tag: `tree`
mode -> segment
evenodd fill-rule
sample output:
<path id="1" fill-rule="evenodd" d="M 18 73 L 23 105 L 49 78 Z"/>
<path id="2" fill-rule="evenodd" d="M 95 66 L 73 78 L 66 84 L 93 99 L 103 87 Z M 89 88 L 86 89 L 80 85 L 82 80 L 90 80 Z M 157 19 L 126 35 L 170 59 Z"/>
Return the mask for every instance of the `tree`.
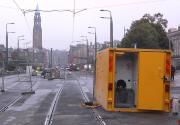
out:
<path id="1" fill-rule="evenodd" d="M 137 44 L 137 47 L 140 48 L 157 49 L 168 49 L 169 47 L 169 42 L 168 38 L 166 34 L 165 28 L 167 27 L 167 22 L 169 22 L 165 19 L 163 19 L 163 15 L 159 13 L 158 13 L 151 16 L 150 14 L 146 14 L 139 20 L 133 21 L 130 28 L 127 32 L 121 43 L 121 47 L 125 47 L 130 48 L 134 46 L 134 44 Z"/>
<path id="2" fill-rule="evenodd" d="M 99 50 L 102 50 L 108 48 L 108 46 L 104 43 L 103 45 L 102 43 L 102 48 Z"/>

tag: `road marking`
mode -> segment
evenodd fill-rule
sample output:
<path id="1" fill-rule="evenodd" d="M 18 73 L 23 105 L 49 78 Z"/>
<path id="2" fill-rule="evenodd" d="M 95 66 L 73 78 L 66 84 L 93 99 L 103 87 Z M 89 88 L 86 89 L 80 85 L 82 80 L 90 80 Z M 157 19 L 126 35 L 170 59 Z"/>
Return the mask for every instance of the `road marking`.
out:
<path id="1" fill-rule="evenodd" d="M 87 89 L 88 88 L 84 86 L 82 87 L 83 91 L 87 93 L 87 92 L 91 92 Z"/>

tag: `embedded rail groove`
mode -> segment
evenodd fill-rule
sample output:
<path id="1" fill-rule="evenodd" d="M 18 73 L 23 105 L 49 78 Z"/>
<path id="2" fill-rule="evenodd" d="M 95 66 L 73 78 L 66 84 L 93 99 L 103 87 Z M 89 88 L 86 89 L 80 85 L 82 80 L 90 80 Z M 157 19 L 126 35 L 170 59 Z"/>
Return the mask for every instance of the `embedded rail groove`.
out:
<path id="1" fill-rule="evenodd" d="M 4 112 L 12 106 L 23 97 L 23 95 L 19 95 L 21 96 L 16 97 L 10 102 L 6 105 L 1 108 L 0 109 L 0 113 Z M 33 84 L 33 86 L 34 86 L 37 81 L 36 80 Z M 11 89 L 6 89 L 6 91 L 9 90 L 13 90 Z M 28 90 L 30 89 L 29 87 Z"/>
<path id="2" fill-rule="evenodd" d="M 62 92 L 63 88 L 63 85 L 58 91 L 55 97 L 54 98 L 53 103 L 52 101 L 51 106 L 45 120 L 44 125 L 51 125 L 53 120 L 53 115 L 57 105 L 57 103 Z"/>
<path id="3" fill-rule="evenodd" d="M 0 112 L 4 112 L 8 109 L 10 109 L 8 108 L 15 104 L 18 100 L 22 98 L 23 96 L 22 95 L 17 97 L 16 98 L 6 105 L 1 108 L 0 111 Z"/>
<path id="4" fill-rule="evenodd" d="M 106 125 L 105 121 L 103 119 L 99 114 L 96 109 L 91 108 L 92 113 L 98 121 L 99 121 L 100 125 Z M 78 82 L 81 93 L 83 97 L 84 101 L 89 102 L 90 100 L 87 95 L 83 90 L 78 79 L 76 77 L 76 79 Z"/>

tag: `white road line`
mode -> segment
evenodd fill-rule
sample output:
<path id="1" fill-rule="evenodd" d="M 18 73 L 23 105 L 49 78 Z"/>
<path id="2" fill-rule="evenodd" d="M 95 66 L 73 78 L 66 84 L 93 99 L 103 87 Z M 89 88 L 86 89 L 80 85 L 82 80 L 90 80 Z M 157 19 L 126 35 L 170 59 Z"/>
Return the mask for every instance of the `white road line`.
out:
<path id="1" fill-rule="evenodd" d="M 83 86 L 82 88 L 84 92 L 91 92 L 86 88 L 88 87 Z"/>

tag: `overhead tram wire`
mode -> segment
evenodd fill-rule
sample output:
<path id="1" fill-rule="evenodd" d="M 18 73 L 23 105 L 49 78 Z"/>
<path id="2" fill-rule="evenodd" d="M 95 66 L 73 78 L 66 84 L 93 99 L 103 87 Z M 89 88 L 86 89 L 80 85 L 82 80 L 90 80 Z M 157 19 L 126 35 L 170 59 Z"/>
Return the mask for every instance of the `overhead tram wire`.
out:
<path id="1" fill-rule="evenodd" d="M 18 9 L 10 6 L 8 6 L 0 5 L 0 8 L 4 8 L 17 10 Z"/>
<path id="2" fill-rule="evenodd" d="M 63 9 L 65 10 L 61 9 L 57 10 L 56 9 L 52 10 L 38 10 L 38 11 L 47 13 L 52 12 L 69 12 L 73 13 L 73 24 L 72 37 L 72 41 L 74 41 L 74 31 L 75 19 L 75 15 L 83 11 L 88 10 L 86 8 L 82 9 L 77 9 L 79 10 L 75 11 L 75 7 L 73 10 Z M 27 10 L 23 9 L 23 14 L 26 15 L 24 14 L 34 12 L 37 10 L 33 9 L 29 9 Z"/>
<path id="3" fill-rule="evenodd" d="M 93 7 L 85 8 L 86 10 L 93 9 L 107 8 L 116 7 L 124 6 L 133 5 L 144 4 L 155 3 L 169 1 L 167 0 L 152 0 L 150 1 L 149 0 L 145 1 L 133 2 L 128 3 L 124 3 L 113 5 L 98 6 Z M 68 11 L 73 13 L 74 11 L 70 9 L 54 9 L 50 10 L 39 10 L 42 12 L 59 12 Z M 22 13 L 26 12 L 25 13 L 37 11 L 34 9 L 23 9 L 19 8 L 24 12 Z M 0 5 L 0 8 L 5 8 L 14 9 L 18 9 L 10 6 L 6 6 Z M 82 8 L 78 9 L 75 10 L 82 10 Z M 75 14 L 77 13 L 76 11 Z M 12 0 L 14 1 L 16 0 Z"/>
<path id="4" fill-rule="evenodd" d="M 23 9 L 21 9 L 21 8 L 17 3 L 15 0 L 13 0 L 14 3 L 17 7 L 22 13 L 24 18 L 29 31 L 30 35 L 31 37 L 32 35 L 31 29 L 26 17 Z"/>
<path id="5" fill-rule="evenodd" d="M 148 1 L 150 0 L 135 2 L 123 3 L 114 5 L 110 5 L 100 6 L 91 7 L 83 9 L 76 9 L 75 6 L 75 0 L 74 0 L 73 9 L 74 10 L 68 9 L 56 9 L 52 10 L 54 9 L 50 10 L 38 10 L 41 12 L 65 12 L 65 11 L 73 13 L 73 24 L 72 37 L 72 41 L 74 41 L 74 34 L 75 16 L 76 14 L 85 10 L 95 9 L 106 8 L 118 7 L 122 6 L 135 5 L 142 4 L 146 4 L 155 3 L 169 1 L 167 0 L 154 0 Z M 19 9 L 23 14 L 27 25 L 29 29 L 31 35 L 32 35 L 29 24 L 26 17 L 25 16 L 26 13 L 28 13 L 36 11 L 35 9 L 21 9 L 20 7 L 15 0 L 13 0 L 13 1 Z M 76 11 L 77 10 L 79 11 Z"/>
<path id="6" fill-rule="evenodd" d="M 135 2 L 125 3 L 113 5 L 99 6 L 92 7 L 83 9 L 76 9 L 75 6 L 75 0 L 74 0 L 73 9 L 74 10 L 66 9 L 62 9 L 46 10 L 38 10 L 41 12 L 63 12 L 67 11 L 73 13 L 73 24 L 72 37 L 72 41 L 74 41 L 74 32 L 75 28 L 74 30 L 75 26 L 74 27 L 75 23 L 75 16 L 76 14 L 85 10 L 96 9 L 105 8 L 116 7 L 123 6 L 134 5 L 143 4 L 154 3 L 168 1 L 166 0 L 154 0 L 148 1 L 150 0 Z M 20 7 L 15 0 L 13 0 L 13 1 L 23 14 L 29 29 L 30 30 L 30 28 L 26 17 L 25 16 L 26 13 L 28 13 L 36 11 L 35 9 L 21 9 Z M 32 36 L 32 34 L 30 31 L 31 34 Z M 77 10 L 79 11 L 76 11 Z"/>
<path id="7" fill-rule="evenodd" d="M 169 0 L 147 0 L 145 1 L 133 2 L 125 3 L 110 5 L 100 6 L 96 6 L 87 8 L 87 10 L 95 9 L 108 8 L 118 7 L 132 5 L 146 4 L 157 3 L 161 2 L 165 2 Z"/>
<path id="8" fill-rule="evenodd" d="M 116 7 L 125 6 L 131 5 L 146 4 L 155 3 L 169 1 L 167 0 L 150 0 L 152 1 L 148 0 L 146 0 L 144 1 L 134 2 L 124 3 L 112 5 L 98 6 L 91 7 L 87 8 L 83 8 L 77 9 L 75 7 L 75 3 L 74 4 L 74 8 L 72 9 L 59 9 L 45 10 L 40 10 L 38 11 L 45 12 L 61 12 L 68 11 L 74 14 L 73 15 L 75 18 L 75 14 L 76 14 L 82 11 L 92 9 L 108 8 L 112 7 Z M 34 9 L 20 9 L 25 13 L 27 13 L 37 11 Z M 14 1 L 16 0 L 12 0 Z M 75 0 L 73 1 L 75 2 Z M 77 10 L 79 11 L 76 11 Z"/>
<path id="9" fill-rule="evenodd" d="M 64 9 L 65 10 L 61 9 L 59 10 L 39 10 L 37 11 L 44 12 L 66 12 L 64 11 L 70 12 L 74 12 L 72 10 L 68 10 Z M 24 14 L 32 12 L 35 12 L 37 10 L 33 9 L 29 9 L 27 10 L 23 9 Z"/>
<path id="10" fill-rule="evenodd" d="M 86 8 L 82 9 L 78 9 L 76 12 L 75 5 L 75 0 L 74 1 L 74 6 L 73 10 L 69 9 L 60 9 L 46 10 L 39 10 L 38 11 L 42 12 L 47 12 L 45 13 L 52 12 L 69 12 L 73 13 L 73 24 L 72 37 L 72 41 L 74 41 L 74 27 L 75 23 L 74 25 L 75 19 L 75 15 L 83 11 L 88 10 Z M 26 13 L 36 12 L 37 10 L 33 9 L 21 9 L 19 6 L 15 1 L 16 0 L 13 0 L 16 5 L 23 14 L 25 18 L 27 24 L 29 28 L 29 32 L 30 30 L 30 28 L 27 20 L 25 16 Z"/>
<path id="11" fill-rule="evenodd" d="M 73 24 L 72 37 L 72 41 L 74 41 L 74 31 L 75 19 L 75 15 L 83 11 L 88 10 L 86 8 L 82 9 L 77 9 L 77 10 L 76 12 L 75 5 L 75 0 L 74 1 L 74 6 L 73 10 L 69 9 L 61 9 L 47 10 L 39 10 L 37 11 L 44 12 L 66 12 L 64 11 L 71 12 L 73 15 Z M 27 10 L 23 9 L 24 16 L 27 12 L 28 13 L 36 11 L 35 9 L 29 9 Z"/>
<path id="12" fill-rule="evenodd" d="M 27 26 L 31 35 L 32 35 L 31 31 L 30 26 L 25 15 L 27 13 L 34 12 L 38 10 L 35 9 L 21 9 L 21 7 L 17 4 L 18 3 L 14 0 L 13 1 L 17 7 L 22 13 L 24 16 L 26 23 Z M 52 10 L 40 10 L 37 11 L 43 12 L 66 12 L 64 11 L 69 12 L 73 13 L 73 11 L 69 9 L 54 9 Z M 83 10 L 79 10 L 78 12 L 82 11 Z"/>
<path id="13" fill-rule="evenodd" d="M 23 11 L 20 7 L 15 0 L 13 0 L 14 3 L 21 12 L 23 13 Z"/>
<path id="14" fill-rule="evenodd" d="M 21 9 L 21 7 L 17 4 L 18 3 L 14 0 L 13 1 L 17 7 L 22 13 L 24 17 L 26 24 L 29 30 L 30 35 L 32 36 L 32 34 L 30 26 L 26 17 L 25 14 L 28 13 L 37 11 L 36 9 Z M 57 10 L 56 9 L 52 10 L 37 10 L 41 12 L 65 12 L 65 11 L 73 13 L 73 11 L 71 10 L 65 9 L 61 9 Z"/>

